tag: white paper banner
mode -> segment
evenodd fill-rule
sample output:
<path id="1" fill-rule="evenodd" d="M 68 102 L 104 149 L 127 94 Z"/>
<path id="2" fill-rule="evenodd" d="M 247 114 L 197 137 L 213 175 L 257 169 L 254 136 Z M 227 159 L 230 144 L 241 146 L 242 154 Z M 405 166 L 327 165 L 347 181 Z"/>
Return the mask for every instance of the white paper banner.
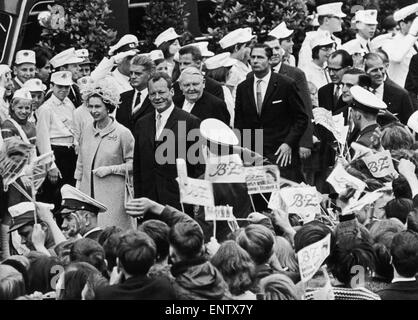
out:
<path id="1" fill-rule="evenodd" d="M 315 187 L 301 187 L 299 188 L 285 188 L 280 190 L 281 197 L 286 204 L 288 209 L 287 209 L 289 213 L 294 213 L 299 215 L 305 223 L 315 220 L 315 215 L 320 213 L 320 205 L 319 207 L 320 199 L 318 193 Z"/>
<path id="2" fill-rule="evenodd" d="M 383 196 L 383 194 L 380 189 L 366 194 L 363 197 L 356 201 L 356 200 L 353 201 L 342 210 L 342 215 L 345 215 L 355 211 L 359 211 L 360 210 L 365 206 L 369 204 L 373 204 L 376 201 L 381 197 Z"/>
<path id="3" fill-rule="evenodd" d="M 182 183 L 186 183 L 188 179 L 187 166 L 185 160 L 182 158 L 178 158 L 176 159 L 176 163 L 177 173 L 178 177 Z"/>
<path id="4" fill-rule="evenodd" d="M 399 175 L 398 174 L 394 167 L 391 155 L 389 150 L 384 150 L 386 151 L 376 153 L 372 155 L 366 156 L 362 158 L 369 170 L 372 175 L 377 178 L 383 178 L 381 177 L 391 176 L 395 178 Z"/>
<path id="5" fill-rule="evenodd" d="M 236 221 L 236 220 L 233 214 L 233 207 L 227 206 L 218 206 L 214 207 L 205 207 L 205 220 L 208 221 L 215 221 L 213 220 L 220 221 Z"/>
<path id="6" fill-rule="evenodd" d="M 269 209 L 276 210 L 280 210 L 281 208 L 281 198 L 280 191 L 279 190 L 272 192 L 272 193 L 269 200 L 268 207 Z"/>
<path id="7" fill-rule="evenodd" d="M 363 181 L 347 173 L 343 166 L 339 162 L 329 176 L 326 181 L 330 183 L 333 187 L 337 193 L 343 193 L 348 187 L 352 187 L 359 192 L 361 192 L 365 189 L 366 185 Z"/>
<path id="8" fill-rule="evenodd" d="M 300 250 L 297 254 L 300 274 L 301 276 L 301 281 L 306 282 L 310 280 L 313 277 L 330 253 L 330 233 L 325 238 Z"/>
<path id="9" fill-rule="evenodd" d="M 278 167 L 275 165 L 269 165 L 267 166 L 245 167 L 247 188 L 248 188 L 248 194 L 267 193 L 275 191 L 280 189 L 280 176 Z"/>
<path id="10" fill-rule="evenodd" d="M 181 183 L 177 177 L 177 181 L 179 182 L 180 196 L 180 200 L 182 203 L 186 203 L 195 205 L 202 206 L 214 207 L 214 203 L 213 188 L 211 182 L 204 180 L 198 179 L 188 178 L 186 183 Z"/>
<path id="11" fill-rule="evenodd" d="M 241 158 L 236 154 L 218 157 L 209 157 L 207 164 L 206 162 L 205 180 L 218 183 L 246 183 L 246 177 L 245 172 Z"/>

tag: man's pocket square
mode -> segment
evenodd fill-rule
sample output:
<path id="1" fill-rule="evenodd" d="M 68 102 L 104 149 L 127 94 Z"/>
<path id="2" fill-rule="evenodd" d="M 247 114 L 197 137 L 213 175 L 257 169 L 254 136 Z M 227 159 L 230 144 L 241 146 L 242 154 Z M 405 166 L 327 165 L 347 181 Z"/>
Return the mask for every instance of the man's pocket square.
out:
<path id="1" fill-rule="evenodd" d="M 282 102 L 282 100 L 275 100 L 277 101 L 273 101 L 272 104 L 277 104 Z"/>

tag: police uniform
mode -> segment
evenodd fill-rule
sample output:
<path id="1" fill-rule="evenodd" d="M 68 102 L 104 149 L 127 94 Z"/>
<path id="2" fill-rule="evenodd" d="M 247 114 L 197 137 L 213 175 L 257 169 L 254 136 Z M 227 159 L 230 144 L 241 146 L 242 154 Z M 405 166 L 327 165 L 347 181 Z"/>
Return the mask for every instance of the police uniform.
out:
<path id="1" fill-rule="evenodd" d="M 374 48 L 372 46 L 371 39 L 365 39 L 357 32 L 355 39 L 349 41 L 343 44 L 341 48 L 352 54 L 356 53 L 360 50 L 366 53 L 374 52 Z M 355 19 L 356 24 L 360 23 L 372 25 L 378 25 L 377 16 L 377 10 L 360 10 L 356 12 Z"/>
<path id="2" fill-rule="evenodd" d="M 138 40 L 136 36 L 131 34 L 125 34 L 115 45 L 111 46 L 108 53 L 111 58 L 104 57 L 91 74 L 92 80 L 97 81 L 101 79 L 106 78 L 114 83 L 120 94 L 127 91 L 134 90 L 130 84 L 129 80 L 129 76 L 123 75 L 117 68 L 112 71 L 115 66 L 116 62 L 113 57 L 119 53 L 128 51 L 132 51 L 131 56 L 136 55 L 136 49 L 138 45 Z"/>
<path id="3" fill-rule="evenodd" d="M 405 87 L 405 83 L 409 68 L 410 63 L 413 56 L 418 53 L 418 46 L 417 42 L 418 38 L 410 33 L 416 34 L 418 30 L 411 30 L 413 27 L 416 29 L 416 23 L 412 23 L 409 34 L 405 35 L 400 32 L 394 36 L 392 40 L 385 43 L 381 48 L 389 55 L 389 65 L 388 74 L 391 80 L 393 81 L 403 88 Z M 414 4 L 403 8 L 393 14 L 395 21 L 399 22 L 403 20 L 407 17 L 418 12 L 418 4 Z"/>
<path id="4" fill-rule="evenodd" d="M 107 210 L 106 206 L 75 188 L 69 185 L 64 185 L 61 189 L 62 200 L 61 205 L 60 211 L 61 215 L 70 214 L 74 214 L 73 211 L 83 210 L 88 211 L 95 214 L 96 216 L 100 213 L 106 212 Z M 98 239 L 102 233 L 103 229 L 97 226 L 95 226 L 80 236 L 87 238 L 98 241 Z M 74 215 L 75 219 L 78 220 L 78 216 Z"/>
<path id="5" fill-rule="evenodd" d="M 75 185 L 74 173 L 77 159 L 74 148 L 75 141 L 73 127 L 73 113 L 75 109 L 74 104 L 66 97 L 62 102 L 53 93 L 50 98 L 43 104 L 39 108 L 36 112 L 37 122 L 37 146 L 40 154 L 44 154 L 53 151 L 55 158 L 55 164 L 61 172 L 62 178 L 58 180 L 58 183 L 54 185 L 47 179 L 43 186 L 43 193 L 41 201 L 54 203 L 57 209 L 61 201 L 59 190 L 62 184 L 68 184 Z M 71 72 L 67 71 L 60 71 L 52 74 L 51 78 L 51 82 L 55 84 L 67 86 L 72 85 Z"/>
<path id="6" fill-rule="evenodd" d="M 307 32 L 299 53 L 299 60 L 298 67 L 303 70 L 306 65 L 312 60 L 312 45 L 311 43 L 317 36 L 329 34 L 333 40 L 336 44 L 336 49 L 341 49 L 341 39 L 333 35 L 330 35 L 330 32 L 319 27 L 316 31 Z M 342 12 L 341 8 L 343 3 L 341 2 L 336 2 L 322 5 L 317 7 L 317 16 L 335 16 L 343 18 L 347 16 Z"/>
<path id="7" fill-rule="evenodd" d="M 384 102 L 369 91 L 361 87 L 356 85 L 349 90 L 353 97 L 353 101 L 352 108 L 355 110 L 362 110 L 376 115 L 376 121 L 379 111 L 383 111 L 387 109 L 387 105 Z M 362 145 L 370 148 L 372 144 L 371 139 L 375 130 L 380 126 L 376 122 L 367 126 L 348 139 L 349 144 L 356 142 Z"/>

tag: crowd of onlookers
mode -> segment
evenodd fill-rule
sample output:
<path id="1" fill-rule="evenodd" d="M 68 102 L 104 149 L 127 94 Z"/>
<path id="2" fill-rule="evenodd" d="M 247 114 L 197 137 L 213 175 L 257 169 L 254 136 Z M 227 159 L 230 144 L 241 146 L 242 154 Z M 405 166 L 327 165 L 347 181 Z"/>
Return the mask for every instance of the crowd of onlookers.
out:
<path id="1" fill-rule="evenodd" d="M 207 41 L 180 45 L 181 38 L 172 27 L 155 38 L 155 50 L 146 54 L 137 50 L 138 40 L 134 35 L 123 35 L 96 67 L 89 59 L 89 50 L 71 48 L 55 54 L 42 47 L 17 51 L 13 67 L 0 64 L 0 146 L 6 155 L 8 141 L 18 140 L 33 148 L 32 157 L 54 154 L 43 182 L 36 191 L 30 171 L 19 172 L 13 184 L 0 183 L 1 250 L 0 277 L 0 299 L 40 300 L 44 299 L 73 300 L 114 299 L 213 300 L 343 300 L 418 299 L 418 170 L 418 116 L 418 46 L 418 4 L 402 8 L 386 19 L 382 28 L 388 32 L 375 38 L 378 11 L 361 9 L 353 16 L 356 38 L 343 44 L 337 36 L 345 15 L 340 2 L 317 6 L 316 30 L 307 33 L 298 56 L 293 55 L 293 33 L 284 22 L 276 26 L 266 35 L 253 35 L 251 28 L 238 28 L 225 35 L 218 43 L 219 52 L 209 52 Z M 178 159 L 181 149 L 190 150 L 194 141 L 185 138 L 196 128 L 207 141 L 228 146 L 226 154 L 213 154 L 208 146 L 203 146 L 204 158 L 251 151 L 239 147 L 231 128 L 241 131 L 263 129 L 263 164 L 275 164 L 279 167 L 282 187 L 310 185 L 317 189 L 321 209 L 313 221 L 306 222 L 282 201 L 280 209 L 267 208 L 269 193 L 248 196 L 246 183 L 213 183 L 215 205 L 232 205 L 237 222 L 206 222 L 204 207 L 180 202 L 181 178 L 175 163 L 160 163 L 156 152 L 166 141 L 165 129 L 175 133 L 166 151 Z M 300 251 L 323 240 L 330 235 L 329 254 L 318 265 L 314 276 L 308 280 L 301 278 L 301 269 L 318 257 L 312 256 L 302 263 Z M 388 150 L 396 173 L 376 177 L 364 158 Z M 340 193 L 326 179 L 339 164 L 348 174 L 366 184 L 364 190 L 347 183 Z M 341 141 L 315 117 L 319 110 L 329 113 L 330 119 L 347 130 Z M 204 179 L 205 163 L 192 163 L 186 154 L 187 177 Z M 348 208 L 369 194 L 379 194 L 372 201 L 354 210 Z M 223 135 L 203 130 L 208 122 Z"/>

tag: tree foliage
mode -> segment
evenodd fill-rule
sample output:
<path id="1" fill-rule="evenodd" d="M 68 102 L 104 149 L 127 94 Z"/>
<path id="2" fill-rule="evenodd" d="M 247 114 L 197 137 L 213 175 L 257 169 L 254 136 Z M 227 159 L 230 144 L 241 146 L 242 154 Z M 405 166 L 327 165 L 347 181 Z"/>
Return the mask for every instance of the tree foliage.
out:
<path id="1" fill-rule="evenodd" d="M 85 48 L 89 50 L 91 59 L 95 62 L 100 61 L 107 53 L 109 46 L 115 42 L 117 32 L 107 26 L 106 21 L 111 17 L 112 11 L 109 7 L 108 0 L 56 0 L 54 6 L 48 6 L 50 14 L 40 17 L 40 23 L 43 27 L 41 37 L 40 45 L 50 48 L 53 52 L 57 53 L 70 47 L 81 48 Z"/>
<path id="2" fill-rule="evenodd" d="M 189 36 L 187 29 L 187 23 L 190 13 L 185 10 L 185 3 L 181 0 L 151 0 L 146 9 L 146 13 L 143 17 L 143 21 L 142 25 L 145 32 L 145 50 L 150 50 L 154 49 L 153 42 L 158 35 L 169 27 L 173 27 L 178 34 L 182 34 L 185 36 Z"/>

